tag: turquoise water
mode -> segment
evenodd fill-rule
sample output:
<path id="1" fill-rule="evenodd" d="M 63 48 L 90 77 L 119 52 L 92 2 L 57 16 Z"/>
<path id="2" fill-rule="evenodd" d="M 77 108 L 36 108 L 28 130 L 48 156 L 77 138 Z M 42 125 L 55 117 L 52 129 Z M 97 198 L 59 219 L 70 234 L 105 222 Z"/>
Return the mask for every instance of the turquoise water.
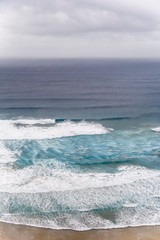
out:
<path id="1" fill-rule="evenodd" d="M 0 79 L 1 83 L 0 92 L 0 192 L 0 221 L 47 227 L 55 229 L 70 229 L 83 230 L 97 228 L 115 228 L 129 226 L 152 225 L 160 224 L 160 122 L 159 103 L 160 77 L 159 62 L 149 61 L 111 61 L 107 60 L 83 61 L 69 61 L 63 60 L 55 61 L 44 61 L 18 62 L 10 61 L 1 63 Z"/>

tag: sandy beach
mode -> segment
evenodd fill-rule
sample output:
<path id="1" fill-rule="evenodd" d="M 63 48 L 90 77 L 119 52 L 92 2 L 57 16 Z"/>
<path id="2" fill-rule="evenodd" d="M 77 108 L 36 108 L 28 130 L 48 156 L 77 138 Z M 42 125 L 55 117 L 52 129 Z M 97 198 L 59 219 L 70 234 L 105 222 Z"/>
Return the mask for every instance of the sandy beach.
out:
<path id="1" fill-rule="evenodd" d="M 131 227 L 119 229 L 99 230 L 82 231 L 64 230 L 56 230 L 40 228 L 25 226 L 21 225 L 17 225 L 5 223 L 0 223 L 0 240 L 159 240 L 160 238 L 160 226 L 142 227 L 135 227 L 131 228 Z"/>

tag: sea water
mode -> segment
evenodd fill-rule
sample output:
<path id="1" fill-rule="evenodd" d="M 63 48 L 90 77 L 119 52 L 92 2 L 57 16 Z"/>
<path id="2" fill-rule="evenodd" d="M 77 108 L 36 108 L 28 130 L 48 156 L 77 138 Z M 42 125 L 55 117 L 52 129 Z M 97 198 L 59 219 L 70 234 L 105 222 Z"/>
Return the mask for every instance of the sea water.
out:
<path id="1" fill-rule="evenodd" d="M 147 225 L 160 225 L 160 60 L 135 60 L 98 59 L 92 60 L 86 59 L 76 60 L 76 59 L 60 60 L 0 60 L 0 221 L 57 229 L 73 229 L 77 230 L 118 228 L 119 227 Z"/>

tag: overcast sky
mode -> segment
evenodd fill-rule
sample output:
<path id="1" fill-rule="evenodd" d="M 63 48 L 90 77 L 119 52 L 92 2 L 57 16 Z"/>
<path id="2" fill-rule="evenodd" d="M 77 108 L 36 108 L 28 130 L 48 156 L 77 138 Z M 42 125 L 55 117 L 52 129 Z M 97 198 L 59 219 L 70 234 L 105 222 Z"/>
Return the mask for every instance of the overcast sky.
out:
<path id="1" fill-rule="evenodd" d="M 0 57 L 25 57 L 46 58 L 81 57 L 160 57 L 160 0 L 0 0 Z"/>

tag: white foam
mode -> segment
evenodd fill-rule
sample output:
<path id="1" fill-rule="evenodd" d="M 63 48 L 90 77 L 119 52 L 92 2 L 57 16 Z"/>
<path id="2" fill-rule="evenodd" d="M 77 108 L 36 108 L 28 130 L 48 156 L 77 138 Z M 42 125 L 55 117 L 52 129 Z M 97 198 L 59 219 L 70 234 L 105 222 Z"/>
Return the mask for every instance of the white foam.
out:
<path id="1" fill-rule="evenodd" d="M 136 206 L 139 204 L 135 203 L 126 203 L 122 205 L 125 207 L 132 208 L 138 207 Z"/>
<path id="2" fill-rule="evenodd" d="M 0 192 L 4 192 L 4 185 L 5 187 L 5 191 L 13 193 L 18 192 L 32 193 L 35 192 L 46 192 L 55 191 L 53 192 L 65 191 L 82 190 L 90 188 L 94 188 L 113 187 L 134 184 L 135 182 L 142 181 L 146 182 L 153 178 L 154 179 L 160 177 L 160 172 L 153 170 L 149 170 L 144 167 L 134 167 L 126 166 L 126 170 L 112 174 L 113 173 L 97 173 L 93 172 L 87 173 L 81 173 L 73 172 L 70 170 L 58 168 L 53 169 L 41 168 L 38 166 L 33 166 L 26 169 L 17 170 L 19 169 L 5 168 L 1 168 L 0 185 Z"/>
<path id="3" fill-rule="evenodd" d="M 66 229 L 70 229 L 79 231 L 83 231 L 93 229 L 101 229 L 114 228 L 115 226 L 112 222 L 106 219 L 100 217 L 93 213 L 89 213 L 81 212 L 77 215 L 66 213 L 62 213 L 58 215 L 55 215 L 53 219 L 52 220 L 47 219 L 47 220 L 40 217 L 29 218 L 29 217 L 22 216 L 11 214 L 7 214 L 1 217 L 0 220 L 4 222 L 12 223 L 17 224 L 21 224 L 31 226 L 47 228 L 59 230 Z"/>
<path id="4" fill-rule="evenodd" d="M 4 143 L 0 142 L 0 163 L 4 163 L 15 162 L 16 160 L 16 154 L 18 154 L 18 151 L 12 151 L 9 149 L 5 147 Z"/>
<path id="5" fill-rule="evenodd" d="M 124 228 L 128 227 L 149 226 L 153 226 L 160 225 L 160 211 L 158 207 L 155 211 L 151 211 L 148 209 L 143 207 L 135 212 L 124 210 L 126 211 L 119 212 L 116 217 L 116 222 L 111 221 L 92 212 L 79 212 L 78 214 L 74 214 L 65 212 L 65 213 L 61 212 L 61 214 L 55 214 L 52 219 L 47 218 L 43 218 L 42 215 L 40 217 L 36 216 L 32 217 L 25 216 L 21 216 L 17 214 L 5 214 L 0 217 L 0 220 L 4 222 L 23 225 L 39 227 L 54 229 L 56 230 L 69 229 L 80 231 L 95 229 L 103 229 Z"/>
<path id="6" fill-rule="evenodd" d="M 48 139 L 66 137 L 70 136 L 83 135 L 87 135 L 104 134 L 114 129 L 108 129 L 101 125 L 102 124 L 94 123 L 90 123 L 85 121 L 77 122 L 77 123 L 70 121 L 66 121 L 59 123 L 58 123 L 53 126 L 38 126 L 30 125 L 26 127 L 27 126 L 23 126 L 19 127 L 14 124 L 19 123 L 19 120 L 15 121 L 16 120 L 10 121 L 12 120 L 0 120 L 0 139 L 2 140 L 7 139 L 12 140 L 17 139 L 15 140 L 30 139 Z M 43 120 L 39 120 L 39 122 L 43 122 Z"/>
<path id="7" fill-rule="evenodd" d="M 151 130 L 155 132 L 160 132 L 160 127 L 156 127 L 158 128 L 152 128 Z"/>
<path id="8" fill-rule="evenodd" d="M 1 218 L 1 220 L 17 223 L 45 227 L 49 227 L 55 229 L 66 229 L 85 230 L 93 228 L 108 228 L 129 226 L 151 224 L 156 224 L 160 221 L 159 202 L 155 197 L 160 195 L 160 171 L 146 169 L 145 167 L 127 166 L 120 168 L 121 172 L 113 173 L 115 174 L 94 172 L 86 173 L 79 173 L 69 170 L 61 168 L 53 169 L 46 169 L 34 166 L 19 170 L 5 167 L 1 168 L 0 183 L 0 190 L 1 194 L 0 203 L 0 207 L 4 214 Z M 30 206 L 34 209 L 38 208 L 42 212 L 47 213 L 59 211 L 59 206 L 63 209 L 71 210 L 71 212 L 64 211 L 59 212 L 51 219 L 40 216 L 27 217 L 16 215 L 8 214 L 8 203 L 11 198 L 15 206 L 25 205 Z M 114 206 L 117 207 L 117 203 L 120 207 L 116 213 L 116 224 L 94 213 L 93 209 L 101 209 Z M 130 208 L 135 208 L 132 212 Z"/>
<path id="9" fill-rule="evenodd" d="M 49 124 L 54 124 L 55 123 L 55 119 L 18 119 L 14 121 L 15 120 L 11 120 L 16 123 L 14 124 L 20 124 L 29 125 L 42 124 L 40 125 Z"/>

